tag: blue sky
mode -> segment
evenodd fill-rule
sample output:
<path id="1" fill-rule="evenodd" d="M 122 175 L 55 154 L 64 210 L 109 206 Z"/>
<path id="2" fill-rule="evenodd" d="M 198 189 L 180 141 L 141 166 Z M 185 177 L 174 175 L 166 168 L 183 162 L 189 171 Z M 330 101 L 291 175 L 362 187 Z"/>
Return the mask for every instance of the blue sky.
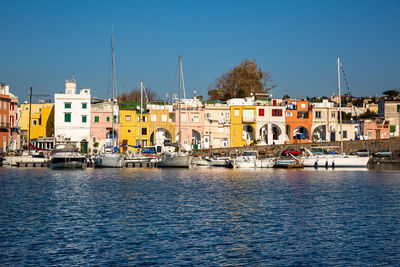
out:
<path id="1" fill-rule="evenodd" d="M 28 93 L 29 86 L 33 85 L 35 94 L 53 94 L 64 89 L 64 79 L 70 79 L 74 71 L 79 88 L 92 88 L 94 97 L 106 97 L 110 86 L 110 33 L 113 26 L 115 33 L 115 49 L 117 78 L 120 91 L 137 87 L 141 79 L 161 97 L 174 93 L 178 56 L 182 54 L 187 96 L 192 96 L 193 88 L 207 98 L 207 91 L 213 80 L 239 63 L 245 58 L 256 59 L 259 67 L 271 73 L 273 80 L 279 85 L 271 92 L 278 98 L 286 92 L 293 97 L 331 95 L 337 89 L 336 57 L 341 56 L 353 95 L 380 95 L 382 91 L 400 87 L 400 73 L 399 69 L 400 55 L 400 1 L 194 1 L 0 1 L 1 12 L 0 27 L 1 40 L 0 45 L 0 80 L 10 85 L 12 91 L 23 100 Z"/>

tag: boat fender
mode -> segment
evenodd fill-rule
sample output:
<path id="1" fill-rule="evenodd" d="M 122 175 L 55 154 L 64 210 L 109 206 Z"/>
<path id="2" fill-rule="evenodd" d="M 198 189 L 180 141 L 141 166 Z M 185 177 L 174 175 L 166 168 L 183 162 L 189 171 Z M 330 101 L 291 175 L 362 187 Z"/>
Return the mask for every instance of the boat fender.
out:
<path id="1" fill-rule="evenodd" d="M 318 168 L 318 160 L 316 160 L 314 164 L 314 168 Z"/>
<path id="2" fill-rule="evenodd" d="M 335 168 L 335 164 L 333 160 L 332 165 L 333 170 Z"/>
<path id="3" fill-rule="evenodd" d="M 325 166 L 326 170 L 328 167 L 328 161 L 326 161 Z"/>

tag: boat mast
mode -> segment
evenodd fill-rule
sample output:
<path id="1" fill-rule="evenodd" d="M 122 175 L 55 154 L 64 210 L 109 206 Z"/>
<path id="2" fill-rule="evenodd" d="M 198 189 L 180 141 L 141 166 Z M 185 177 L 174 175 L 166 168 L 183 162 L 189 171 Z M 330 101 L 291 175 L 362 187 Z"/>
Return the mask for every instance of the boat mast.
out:
<path id="1" fill-rule="evenodd" d="M 114 153 L 115 147 L 115 140 L 114 123 L 114 99 L 115 81 L 115 69 L 114 71 L 115 66 L 114 51 L 113 32 L 111 34 L 111 38 L 112 56 L 112 153 Z"/>
<path id="2" fill-rule="evenodd" d="M 143 114 L 143 104 L 142 106 L 143 100 L 143 82 L 141 79 L 140 86 L 141 97 L 140 114 L 140 148 L 142 148 L 142 130 Z"/>
<path id="3" fill-rule="evenodd" d="M 178 152 L 180 152 L 181 142 L 181 95 L 182 79 L 181 75 L 182 69 L 182 56 L 179 56 L 179 88 L 178 105 L 178 114 L 179 118 L 178 133 L 179 141 L 178 148 Z"/>
<path id="4" fill-rule="evenodd" d="M 31 111 L 32 95 L 32 86 L 30 86 L 30 92 L 29 109 L 29 121 L 28 138 L 28 153 L 30 156 L 30 148 L 31 126 Z"/>
<path id="5" fill-rule="evenodd" d="M 340 71 L 340 59 L 341 58 L 337 57 L 337 61 L 338 75 L 338 84 L 339 102 L 339 111 L 340 129 L 340 140 L 341 154 L 343 154 L 343 139 L 342 122 L 342 118 L 341 101 L 341 88 Z"/>

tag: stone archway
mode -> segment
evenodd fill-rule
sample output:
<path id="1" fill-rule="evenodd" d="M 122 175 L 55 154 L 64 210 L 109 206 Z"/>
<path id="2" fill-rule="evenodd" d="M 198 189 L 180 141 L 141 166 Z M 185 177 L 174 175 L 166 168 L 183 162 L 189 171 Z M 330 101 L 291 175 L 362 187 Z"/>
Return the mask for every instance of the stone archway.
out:
<path id="1" fill-rule="evenodd" d="M 172 134 L 167 129 L 163 128 L 158 128 L 154 133 L 154 130 L 150 137 L 150 143 L 157 146 L 162 146 L 167 142 L 172 143 Z M 154 135 L 155 133 L 155 137 Z"/>
<path id="2" fill-rule="evenodd" d="M 319 125 L 314 129 L 312 134 L 312 138 L 314 142 L 325 142 L 327 140 L 326 131 L 326 125 Z"/>
<path id="3" fill-rule="evenodd" d="M 307 128 L 303 126 L 297 126 L 293 132 L 293 139 L 301 140 L 305 140 L 309 139 L 309 132 Z"/>
<path id="4" fill-rule="evenodd" d="M 253 126 L 249 124 L 245 124 L 244 126 L 243 124 L 243 140 L 246 140 L 248 145 L 252 144 L 251 143 L 255 138 L 255 130 Z"/>
<path id="5" fill-rule="evenodd" d="M 194 130 L 192 130 L 192 148 L 199 149 L 201 148 L 201 135 L 198 131 Z"/>

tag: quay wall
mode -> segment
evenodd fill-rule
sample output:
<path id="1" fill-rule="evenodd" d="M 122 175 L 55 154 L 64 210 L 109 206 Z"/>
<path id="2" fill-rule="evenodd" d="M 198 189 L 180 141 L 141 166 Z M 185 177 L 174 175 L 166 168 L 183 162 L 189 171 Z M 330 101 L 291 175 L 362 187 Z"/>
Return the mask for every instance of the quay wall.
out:
<path id="1" fill-rule="evenodd" d="M 234 154 L 232 155 L 239 154 L 246 150 L 257 150 L 260 154 L 267 155 L 272 155 L 276 156 L 281 154 L 284 150 L 289 149 L 293 149 L 299 151 L 303 147 L 309 149 L 313 147 L 321 147 L 328 146 L 335 147 L 333 150 L 340 153 L 340 141 L 334 142 L 326 142 L 295 144 L 270 145 L 260 146 L 233 147 L 227 148 L 223 148 L 213 149 L 205 151 L 198 151 L 199 154 L 205 153 L 207 154 L 211 152 L 213 154 Z M 383 150 L 400 151 L 400 138 L 392 138 L 388 139 L 384 139 L 366 140 L 367 148 L 371 153 Z M 364 142 L 363 140 L 355 140 L 351 141 L 343 141 L 343 148 L 344 152 L 348 154 L 356 151 L 361 149 L 365 149 Z"/>

